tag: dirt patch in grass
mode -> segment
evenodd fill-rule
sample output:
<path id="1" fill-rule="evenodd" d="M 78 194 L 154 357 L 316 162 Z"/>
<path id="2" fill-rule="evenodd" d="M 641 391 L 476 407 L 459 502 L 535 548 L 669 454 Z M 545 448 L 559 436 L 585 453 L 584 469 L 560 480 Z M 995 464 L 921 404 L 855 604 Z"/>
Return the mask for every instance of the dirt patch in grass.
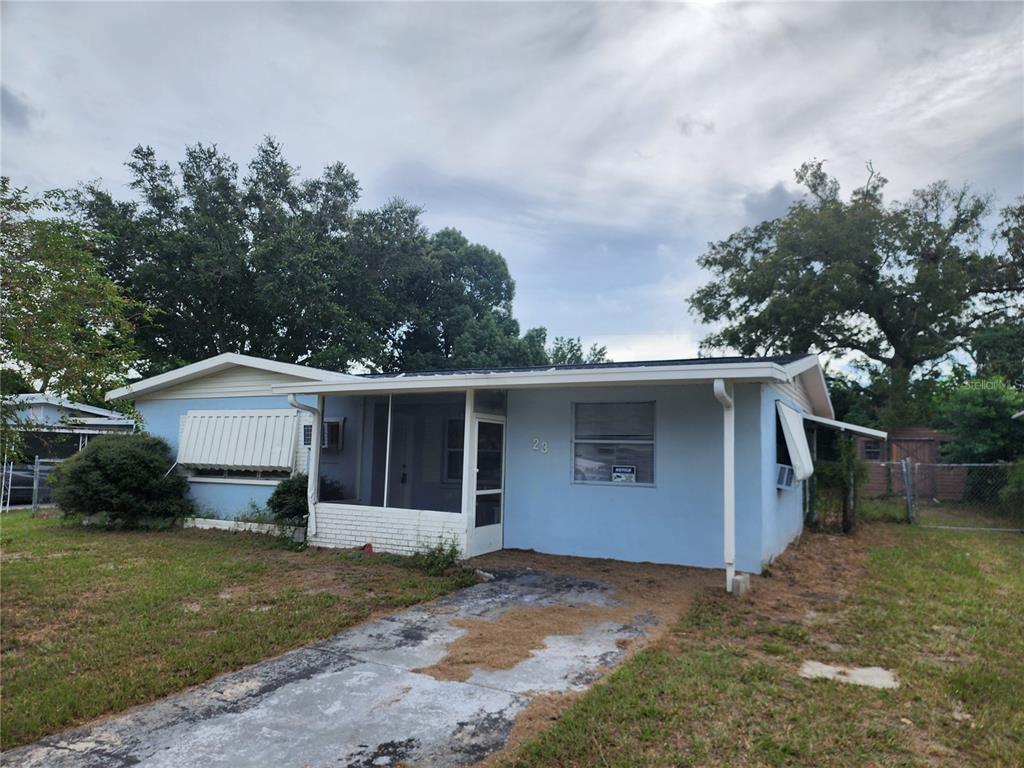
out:
<path id="1" fill-rule="evenodd" d="M 510 669 L 528 658 L 532 651 L 543 648 L 545 637 L 556 635 L 575 635 L 581 633 L 587 626 L 605 621 L 628 621 L 632 612 L 627 609 L 574 606 L 547 606 L 510 609 L 493 620 L 473 618 L 452 620 L 451 625 L 466 629 L 467 633 L 451 643 L 445 658 L 432 666 L 413 670 L 441 680 L 466 681 L 478 669 Z"/>
<path id="2" fill-rule="evenodd" d="M 633 616 L 648 615 L 657 620 L 647 634 L 646 641 L 659 636 L 670 627 L 690 604 L 695 594 L 705 587 L 724 582 L 724 572 L 688 567 L 647 563 L 633 563 L 604 559 L 568 557 L 542 554 L 526 550 L 504 550 L 470 560 L 470 565 L 484 570 L 531 569 L 605 584 L 613 588 L 613 597 L 621 602 L 623 611 Z"/>

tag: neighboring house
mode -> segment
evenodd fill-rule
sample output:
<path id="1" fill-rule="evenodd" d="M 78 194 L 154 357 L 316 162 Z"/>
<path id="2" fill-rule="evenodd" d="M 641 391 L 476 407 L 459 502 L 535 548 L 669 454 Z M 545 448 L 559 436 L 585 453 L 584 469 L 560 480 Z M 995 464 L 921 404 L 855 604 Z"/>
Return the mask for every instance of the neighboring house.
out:
<path id="1" fill-rule="evenodd" d="M 937 464 L 941 462 L 941 448 L 944 443 L 954 440 L 954 436 L 929 427 L 921 426 L 908 426 L 889 431 L 887 439 L 857 436 L 858 456 L 868 463 L 868 475 L 861 492 L 866 497 L 877 497 L 903 493 L 902 475 L 891 464 L 908 458 L 915 464 Z M 947 473 L 950 487 L 946 492 L 952 494 L 963 493 L 963 479 Z M 921 491 L 934 496 L 940 491 L 930 486 Z"/>
<path id="2" fill-rule="evenodd" d="M 802 355 L 755 358 L 706 358 L 649 362 L 352 376 L 229 353 L 112 391 L 107 399 L 133 398 L 148 430 L 172 443 L 196 501 L 220 517 L 235 517 L 252 501 L 262 505 L 280 478 L 297 471 L 310 472 L 308 540 L 317 546 L 352 547 L 370 543 L 379 550 L 407 552 L 453 540 L 467 557 L 503 548 L 531 549 L 548 553 L 726 568 L 728 588 L 735 569 L 756 573 L 783 550 L 802 529 L 804 480 L 814 471 L 807 431 L 838 428 L 884 441 L 885 433 L 836 421 L 818 358 Z"/>
<path id="3" fill-rule="evenodd" d="M 118 433 L 130 433 L 134 428 L 134 420 L 125 414 L 107 409 L 70 401 L 54 394 L 17 394 L 11 397 L 12 408 L 17 411 L 18 429 L 22 434 L 24 445 L 22 453 L 31 461 L 35 457 L 43 459 L 60 459 L 69 457 L 85 446 L 91 438 L 101 434 Z"/>
<path id="4" fill-rule="evenodd" d="M 954 440 L 954 436 L 926 426 L 910 426 L 891 430 L 886 440 L 861 436 L 857 438 L 859 456 L 867 462 L 896 462 L 908 457 L 915 462 L 928 463 L 939 463 L 942 444 Z"/>

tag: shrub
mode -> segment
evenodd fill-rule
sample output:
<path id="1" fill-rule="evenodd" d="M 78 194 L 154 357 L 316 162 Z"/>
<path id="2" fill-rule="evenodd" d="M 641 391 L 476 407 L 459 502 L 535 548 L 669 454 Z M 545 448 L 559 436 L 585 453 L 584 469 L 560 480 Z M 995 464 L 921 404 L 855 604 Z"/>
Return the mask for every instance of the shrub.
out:
<path id="1" fill-rule="evenodd" d="M 308 476 L 304 474 L 297 474 L 279 482 L 276 488 L 267 501 L 266 505 L 275 522 L 280 524 L 300 526 L 305 524 L 308 513 L 308 503 L 307 498 Z"/>
<path id="2" fill-rule="evenodd" d="M 808 521 L 811 527 L 820 529 L 835 526 L 831 518 L 839 517 L 838 527 L 847 534 L 856 528 L 860 498 L 860 491 L 867 477 L 868 466 L 857 457 L 852 440 L 841 438 L 838 442 L 838 451 L 839 457 L 837 461 L 816 461 L 813 479 L 814 485 L 814 502 L 815 508 L 812 520 Z"/>
<path id="3" fill-rule="evenodd" d="M 410 557 L 410 564 L 425 571 L 428 575 L 435 576 L 445 575 L 460 566 L 461 554 L 458 545 L 454 540 L 446 542 L 440 539 L 433 547 L 417 552 Z"/>
<path id="4" fill-rule="evenodd" d="M 100 522 L 113 527 L 158 527 L 193 512 L 193 504 L 185 498 L 187 483 L 184 477 L 170 471 L 174 463 L 169 445 L 161 439 L 145 434 L 99 436 L 91 441 L 84 449 L 60 464 L 50 477 L 54 498 L 65 515 L 97 516 Z"/>

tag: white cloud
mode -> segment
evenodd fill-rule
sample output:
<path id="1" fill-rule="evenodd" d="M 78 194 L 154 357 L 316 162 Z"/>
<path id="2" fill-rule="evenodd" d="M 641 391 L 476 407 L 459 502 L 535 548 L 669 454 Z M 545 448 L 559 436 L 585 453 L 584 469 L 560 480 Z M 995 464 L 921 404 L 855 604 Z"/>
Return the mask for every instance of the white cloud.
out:
<path id="1" fill-rule="evenodd" d="M 27 129 L 2 130 L 2 172 L 37 190 L 99 177 L 118 189 L 127 178 L 122 165 L 133 145 L 152 144 L 164 159 L 177 160 L 185 143 L 215 141 L 243 165 L 262 134 L 274 134 L 308 175 L 337 159 L 348 163 L 363 184 L 367 205 L 400 193 L 425 206 L 430 226 L 454 225 L 504 253 L 518 282 L 517 312 L 525 325 L 547 324 L 552 334 L 617 339 L 619 355 L 692 355 L 702 331 L 687 314 L 685 298 L 704 279 L 694 262 L 706 243 L 762 216 L 778 214 L 793 195 L 792 169 L 811 156 L 826 158 L 847 189 L 863 181 L 866 159 L 891 180 L 891 197 L 937 179 L 968 180 L 1006 200 L 1022 190 L 1024 95 L 1022 8 L 1014 4 L 576 4 L 4 3 L 2 7 L 2 84 L 34 111 Z"/>

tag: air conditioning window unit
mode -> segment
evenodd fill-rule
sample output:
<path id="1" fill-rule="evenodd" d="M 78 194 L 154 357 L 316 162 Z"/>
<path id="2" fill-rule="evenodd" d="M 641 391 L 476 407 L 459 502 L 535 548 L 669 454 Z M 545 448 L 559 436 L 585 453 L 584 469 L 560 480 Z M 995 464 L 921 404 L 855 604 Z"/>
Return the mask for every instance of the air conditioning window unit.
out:
<path id="1" fill-rule="evenodd" d="M 777 464 L 777 474 L 776 487 L 779 489 L 791 489 L 794 485 L 794 470 L 792 466 Z"/>

